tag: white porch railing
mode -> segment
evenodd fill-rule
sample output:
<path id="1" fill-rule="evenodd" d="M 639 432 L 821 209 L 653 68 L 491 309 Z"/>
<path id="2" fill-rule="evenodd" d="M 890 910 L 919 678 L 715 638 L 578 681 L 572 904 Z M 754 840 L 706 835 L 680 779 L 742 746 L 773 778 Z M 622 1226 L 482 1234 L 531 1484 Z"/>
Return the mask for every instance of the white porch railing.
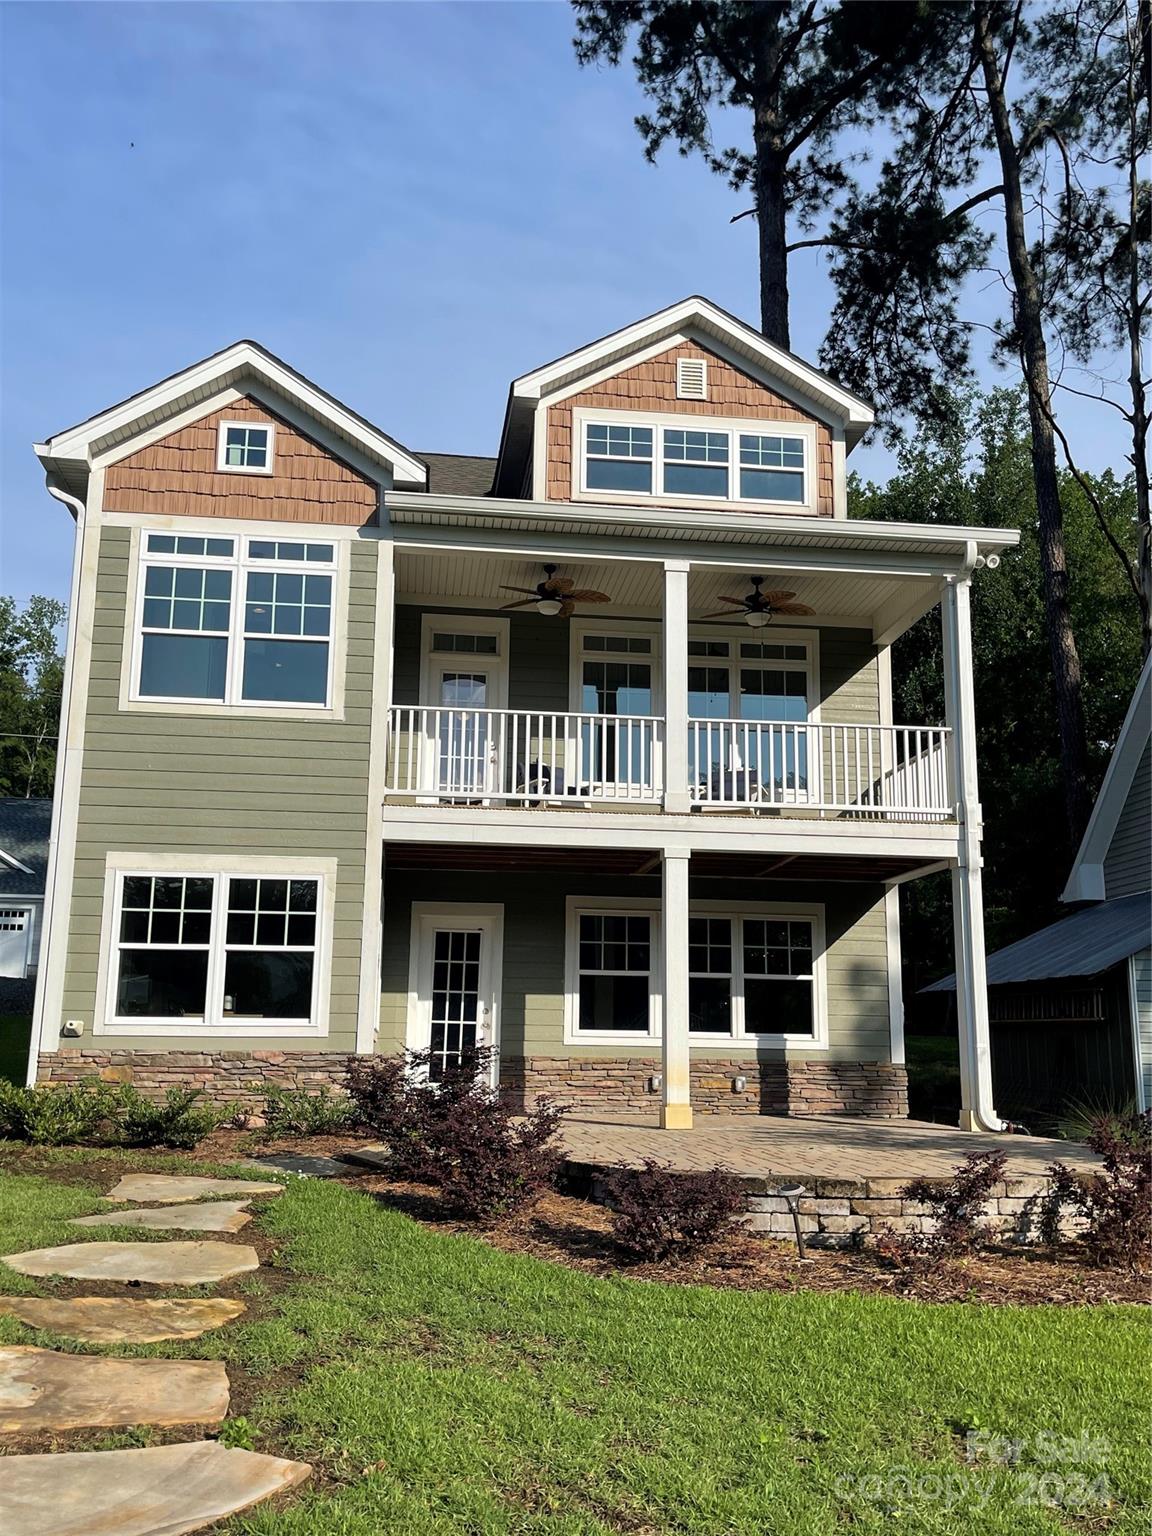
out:
<path id="1" fill-rule="evenodd" d="M 647 716 L 399 706 L 392 709 L 384 793 L 433 800 L 564 805 L 660 803 L 665 785 L 663 720 Z M 799 809 L 891 820 L 946 820 L 954 814 L 949 760 L 950 732 L 945 728 L 695 719 L 689 721 L 688 785 L 692 806 L 715 810 Z"/>
<path id="2" fill-rule="evenodd" d="M 887 819 L 945 819 L 953 814 L 949 778 L 947 729 L 909 727 L 694 719 L 689 722 L 690 793 L 693 804 L 707 808 L 801 807 L 817 811 L 863 813 Z"/>
<path id="3" fill-rule="evenodd" d="M 565 804 L 659 801 L 662 793 L 663 722 L 656 717 L 429 707 L 396 707 L 392 709 L 385 793 L 453 800 Z"/>

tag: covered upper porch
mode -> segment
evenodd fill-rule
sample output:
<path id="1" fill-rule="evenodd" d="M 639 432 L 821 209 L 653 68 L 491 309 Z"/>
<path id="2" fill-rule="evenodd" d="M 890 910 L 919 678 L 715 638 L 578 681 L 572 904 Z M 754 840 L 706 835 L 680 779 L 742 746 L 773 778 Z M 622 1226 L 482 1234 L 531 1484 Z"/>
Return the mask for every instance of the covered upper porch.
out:
<path id="1" fill-rule="evenodd" d="M 435 539 L 396 528 L 394 653 L 385 796 L 390 803 L 765 816 L 870 821 L 954 821 L 953 723 L 905 723 L 892 720 L 889 645 L 914 621 L 940 602 L 953 570 L 976 557 L 972 543 L 913 541 L 924 548 L 866 548 L 843 524 L 813 527 L 802 542 L 782 546 L 775 526 L 772 548 L 685 545 L 672 557 L 637 540 L 586 539 L 559 533 L 546 561 L 511 535 L 439 530 Z"/>

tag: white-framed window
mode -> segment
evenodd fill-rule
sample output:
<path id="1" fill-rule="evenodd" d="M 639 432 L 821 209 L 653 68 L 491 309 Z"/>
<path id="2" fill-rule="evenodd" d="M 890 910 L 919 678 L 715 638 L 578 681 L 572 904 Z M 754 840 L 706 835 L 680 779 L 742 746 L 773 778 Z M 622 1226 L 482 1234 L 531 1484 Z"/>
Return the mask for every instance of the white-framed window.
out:
<path id="1" fill-rule="evenodd" d="M 320 541 L 173 534 L 143 531 L 139 559 L 139 602 L 133 649 L 131 699 L 138 701 L 328 708 L 331 704 L 337 544 Z"/>
<path id="2" fill-rule="evenodd" d="M 815 423 L 762 423 L 697 416 L 663 416 L 626 412 L 598 413 L 583 407 L 573 411 L 575 494 L 595 496 L 640 496 L 679 503 L 708 500 L 810 512 L 814 508 L 816 439 Z"/>
<path id="3" fill-rule="evenodd" d="M 260 859 L 241 857 L 210 868 L 109 868 L 107 883 L 104 1010 L 97 1033 L 151 1034 L 298 1035 L 326 1033 L 326 964 L 329 939 L 332 875 L 318 868 L 262 867 Z"/>
<path id="4" fill-rule="evenodd" d="M 824 912 L 819 904 L 691 902 L 689 918 L 689 1043 L 694 1048 L 713 1048 L 725 1041 L 825 1048 L 828 1037 Z M 661 1012 L 659 968 L 659 903 L 625 897 L 609 902 L 570 896 L 567 905 L 567 979 L 565 1042 L 623 1043 L 659 1037 Z"/>
<path id="5" fill-rule="evenodd" d="M 218 431 L 217 467 L 220 471 L 271 474 L 273 466 L 275 427 L 269 422 L 237 421 L 221 421 Z"/>
<path id="6" fill-rule="evenodd" d="M 814 636 L 767 640 L 690 636 L 687 644 L 689 717 L 700 719 L 736 719 L 801 723 L 812 718 L 818 706 L 816 640 Z"/>

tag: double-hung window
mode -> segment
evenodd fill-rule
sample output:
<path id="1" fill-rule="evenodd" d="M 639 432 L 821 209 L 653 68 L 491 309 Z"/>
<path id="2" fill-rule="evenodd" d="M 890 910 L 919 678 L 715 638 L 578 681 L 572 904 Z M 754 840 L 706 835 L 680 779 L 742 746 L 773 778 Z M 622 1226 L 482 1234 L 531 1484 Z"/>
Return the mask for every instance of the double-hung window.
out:
<path id="1" fill-rule="evenodd" d="M 691 915 L 689 926 L 689 1030 L 694 1035 L 746 1038 L 764 1036 L 815 1039 L 819 1032 L 820 1004 L 817 995 L 818 920 L 813 916 L 745 916 L 726 914 Z"/>
<path id="2" fill-rule="evenodd" d="M 323 707 L 330 705 L 336 548 L 332 543 L 146 533 L 142 535 L 140 620 L 133 694 L 138 699 L 254 705 L 282 704 Z"/>
<path id="3" fill-rule="evenodd" d="M 576 1029 L 582 1034 L 648 1035 L 651 1031 L 651 1008 L 653 953 L 651 914 L 626 911 L 585 911 L 576 913 L 577 932 Z"/>
<path id="4" fill-rule="evenodd" d="M 804 508 L 811 505 L 815 433 L 807 426 L 769 431 L 747 430 L 747 423 L 692 417 L 614 421 L 574 415 L 574 429 L 582 466 L 578 491 L 647 496 L 679 501 L 705 499 Z"/>
<path id="5" fill-rule="evenodd" d="M 309 1032 L 318 1026 L 317 974 L 323 882 L 321 876 L 248 876 L 221 871 L 208 873 L 124 873 L 115 875 L 113 934 L 107 1013 L 110 1026 L 156 1024 L 182 1029 L 228 1027 L 230 1033 Z"/>

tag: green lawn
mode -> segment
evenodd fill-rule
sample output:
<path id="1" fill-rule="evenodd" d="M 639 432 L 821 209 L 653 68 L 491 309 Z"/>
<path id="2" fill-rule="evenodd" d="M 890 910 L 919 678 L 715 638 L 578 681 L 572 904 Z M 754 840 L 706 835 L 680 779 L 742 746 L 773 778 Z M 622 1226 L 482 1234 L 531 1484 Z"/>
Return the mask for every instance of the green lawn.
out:
<path id="1" fill-rule="evenodd" d="M 843 1531 L 1069 1536 L 1071 1530 L 1145 1531 L 1152 1487 L 1146 1436 L 1150 1382 L 1147 1320 L 1139 1308 L 1027 1309 L 929 1305 L 848 1295 L 758 1295 L 595 1278 L 424 1228 L 346 1187 L 294 1180 L 286 1194 L 262 1208 L 261 1225 L 278 1243 L 276 1264 L 298 1276 L 265 1316 L 182 1347 L 150 1346 L 139 1353 L 212 1355 L 247 1368 L 265 1384 L 252 1420 L 256 1446 L 314 1460 L 323 1475 L 291 1505 L 241 1515 L 221 1528 L 237 1536 L 378 1536 L 382 1533 L 691 1534 L 695 1536 L 815 1536 Z M 5 1250 L 75 1238 L 63 1219 L 98 1207 L 89 1190 L 11 1175 L 0 1179 L 0 1232 Z M 1104 1475 L 1116 1501 L 1107 1515 L 1044 1507 L 1042 1475 Z M 973 1427 L 1024 1442 L 1018 1466 L 965 1466 L 962 1436 Z M 1105 1464 L 1046 1463 L 1043 1432 L 1107 1446 Z M 0 1318 L 0 1342 L 30 1336 Z M 0 1289 L 32 1290 L 34 1283 L 11 1275 Z"/>
<path id="2" fill-rule="evenodd" d="M 0 1014 L 0 1078 L 22 1085 L 26 1080 L 27 1063 L 31 1026 L 30 1016 Z"/>

